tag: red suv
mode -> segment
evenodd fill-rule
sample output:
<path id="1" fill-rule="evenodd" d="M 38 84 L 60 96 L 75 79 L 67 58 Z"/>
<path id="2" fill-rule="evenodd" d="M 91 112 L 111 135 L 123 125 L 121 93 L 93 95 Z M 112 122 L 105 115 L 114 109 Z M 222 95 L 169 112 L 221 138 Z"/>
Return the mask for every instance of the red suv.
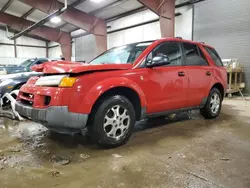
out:
<path id="1" fill-rule="evenodd" d="M 201 43 L 184 40 L 177 38 L 167 38 L 154 41 L 150 41 L 130 44 L 120 47 L 113 48 L 100 55 L 88 64 L 84 64 L 61 61 L 44 65 L 43 69 L 44 75 L 39 77 L 32 77 L 20 90 L 16 105 L 16 109 L 19 114 L 43 125 L 53 131 L 61 133 L 67 133 L 78 132 L 87 127 L 91 138 L 100 146 L 111 147 L 115 147 L 126 143 L 132 133 L 136 121 L 146 118 L 149 118 L 196 109 L 200 109 L 201 113 L 204 117 L 209 119 L 216 118 L 219 114 L 221 109 L 221 105 L 227 86 L 227 74 L 225 69 L 218 54 L 213 47 Z"/>

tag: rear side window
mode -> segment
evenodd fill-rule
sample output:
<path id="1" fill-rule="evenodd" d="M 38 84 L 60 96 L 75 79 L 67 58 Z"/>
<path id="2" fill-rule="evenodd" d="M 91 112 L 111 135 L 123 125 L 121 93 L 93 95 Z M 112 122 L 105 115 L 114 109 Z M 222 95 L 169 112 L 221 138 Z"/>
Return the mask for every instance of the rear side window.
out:
<path id="1" fill-rule="evenodd" d="M 208 64 L 208 63 L 204 55 L 200 50 L 197 45 L 188 43 L 183 43 L 184 51 L 184 53 L 186 57 L 186 65 L 189 66 L 207 66 Z"/>
<path id="2" fill-rule="evenodd" d="M 216 65 L 219 66 L 223 66 L 223 64 L 219 55 L 216 51 L 215 49 L 207 47 L 204 47 L 211 57 Z"/>

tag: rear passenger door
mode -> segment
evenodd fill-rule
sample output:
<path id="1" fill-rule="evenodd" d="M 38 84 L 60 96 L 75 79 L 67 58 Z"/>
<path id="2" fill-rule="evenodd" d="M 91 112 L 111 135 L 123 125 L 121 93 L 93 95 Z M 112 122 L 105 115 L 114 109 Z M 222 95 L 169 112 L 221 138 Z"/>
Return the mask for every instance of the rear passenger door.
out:
<path id="1" fill-rule="evenodd" d="M 204 55 L 200 49 L 196 44 L 188 43 L 183 43 L 183 50 L 185 58 L 186 69 L 188 73 L 188 87 L 187 98 L 188 106 L 192 107 L 201 105 L 201 104 L 205 102 L 209 92 L 212 79 L 212 70 Z"/>

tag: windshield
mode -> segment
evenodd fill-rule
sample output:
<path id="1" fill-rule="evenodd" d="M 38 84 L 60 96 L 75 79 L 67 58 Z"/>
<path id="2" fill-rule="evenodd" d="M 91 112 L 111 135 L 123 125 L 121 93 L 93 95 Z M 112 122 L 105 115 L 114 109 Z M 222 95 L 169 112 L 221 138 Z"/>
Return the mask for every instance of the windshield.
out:
<path id="1" fill-rule="evenodd" d="M 152 42 L 143 42 L 145 43 L 141 43 L 131 44 L 119 47 L 113 48 L 107 51 L 103 54 L 98 57 L 89 63 L 92 64 L 97 64 L 95 65 L 102 64 L 129 64 L 127 63 L 133 64 L 134 62 L 139 56 Z"/>
<path id="2" fill-rule="evenodd" d="M 25 61 L 20 64 L 20 66 L 25 67 L 27 67 L 35 61 L 35 59 L 29 59 Z"/>

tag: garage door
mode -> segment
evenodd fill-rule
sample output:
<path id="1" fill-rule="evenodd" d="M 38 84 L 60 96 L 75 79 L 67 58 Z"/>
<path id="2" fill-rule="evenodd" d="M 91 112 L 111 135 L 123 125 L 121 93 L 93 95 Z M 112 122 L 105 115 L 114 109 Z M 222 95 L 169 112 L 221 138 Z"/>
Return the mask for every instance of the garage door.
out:
<path id="1" fill-rule="evenodd" d="M 249 14 L 250 0 L 207 0 L 202 2 L 195 4 L 194 23 L 194 40 L 199 41 L 203 41 L 215 47 L 220 54 L 222 58 L 227 59 L 233 59 L 237 58 L 242 63 L 244 67 L 245 77 L 245 81 L 247 85 L 247 91 L 250 92 L 250 23 Z"/>

